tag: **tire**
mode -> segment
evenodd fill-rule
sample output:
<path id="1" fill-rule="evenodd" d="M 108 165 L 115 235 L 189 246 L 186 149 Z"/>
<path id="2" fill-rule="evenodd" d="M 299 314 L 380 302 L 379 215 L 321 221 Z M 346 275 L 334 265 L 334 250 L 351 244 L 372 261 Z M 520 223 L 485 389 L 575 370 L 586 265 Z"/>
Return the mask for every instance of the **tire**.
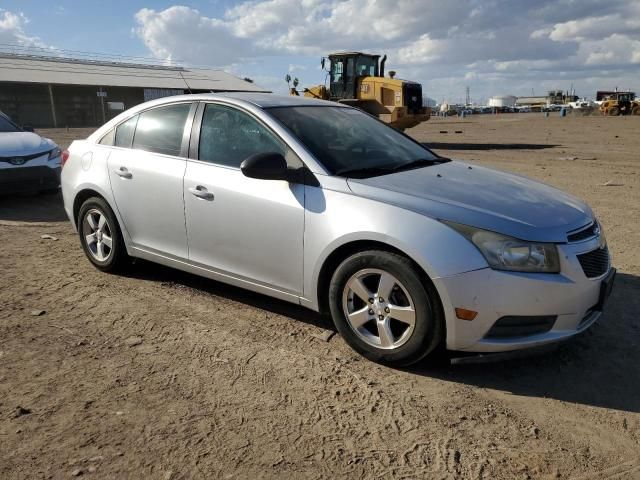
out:
<path id="1" fill-rule="evenodd" d="M 441 305 L 435 288 L 427 281 L 423 281 L 410 259 L 397 254 L 379 250 L 371 250 L 354 254 L 342 262 L 334 272 L 329 288 L 329 303 L 332 318 L 337 329 L 347 343 L 356 351 L 371 361 L 394 367 L 403 367 L 417 362 L 435 350 L 443 342 L 445 329 Z M 361 297 L 371 295 L 367 300 Z"/>
<path id="2" fill-rule="evenodd" d="M 616 116 L 620 115 L 620 109 L 617 107 L 613 107 L 608 110 L 608 115 L 611 116 Z"/>
<path id="3" fill-rule="evenodd" d="M 95 267 L 101 271 L 115 273 L 124 270 L 125 266 L 129 263 L 129 259 L 118 222 L 112 210 L 104 199 L 97 197 L 91 197 L 83 203 L 78 214 L 77 225 L 81 244 L 86 256 Z M 93 234 L 93 243 L 87 239 Z"/>
<path id="4" fill-rule="evenodd" d="M 640 115 L 640 106 L 637 106 L 632 109 L 632 115 Z"/>

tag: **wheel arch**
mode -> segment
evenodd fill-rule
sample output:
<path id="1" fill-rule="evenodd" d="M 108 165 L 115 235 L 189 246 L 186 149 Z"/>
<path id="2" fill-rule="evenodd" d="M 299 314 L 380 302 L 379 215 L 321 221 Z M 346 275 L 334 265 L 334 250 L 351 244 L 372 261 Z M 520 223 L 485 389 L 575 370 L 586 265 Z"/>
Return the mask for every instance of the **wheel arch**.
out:
<path id="1" fill-rule="evenodd" d="M 123 238 L 126 250 L 130 256 L 131 252 L 129 247 L 130 243 L 130 238 L 119 212 L 112 198 L 107 193 L 102 191 L 94 185 L 87 185 L 79 188 L 73 199 L 72 209 L 73 217 L 72 221 L 77 231 L 79 227 L 77 223 L 79 213 L 83 203 L 90 198 L 95 197 L 102 199 L 107 204 L 114 214 L 117 224 L 117 226 Z"/>
<path id="2" fill-rule="evenodd" d="M 337 267 L 350 256 L 356 253 L 368 250 L 381 250 L 397 254 L 406 258 L 410 261 L 426 287 L 431 287 L 437 298 L 436 299 L 438 304 L 436 307 L 443 311 L 442 300 L 439 293 L 427 271 L 413 258 L 401 249 L 383 241 L 377 240 L 352 240 L 336 247 L 325 259 L 320 268 L 316 285 L 317 285 L 316 292 L 319 312 L 322 314 L 329 314 L 329 301 L 328 297 L 330 281 Z"/>
<path id="3" fill-rule="evenodd" d="M 90 198 L 95 197 L 101 198 L 103 200 L 114 210 L 107 198 L 99 192 L 91 188 L 86 188 L 81 190 L 75 195 L 73 203 L 73 222 L 76 228 L 79 227 L 77 223 L 79 213 L 83 203 Z"/>

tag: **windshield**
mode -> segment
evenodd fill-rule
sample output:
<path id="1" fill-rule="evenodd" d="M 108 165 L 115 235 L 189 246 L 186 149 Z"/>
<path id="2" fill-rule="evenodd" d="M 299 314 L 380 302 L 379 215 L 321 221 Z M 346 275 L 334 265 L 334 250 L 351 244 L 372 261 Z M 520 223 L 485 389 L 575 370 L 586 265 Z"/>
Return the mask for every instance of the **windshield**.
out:
<path id="1" fill-rule="evenodd" d="M 356 69 L 356 76 L 377 76 L 377 58 L 364 56 L 360 56 L 357 58 Z"/>
<path id="2" fill-rule="evenodd" d="M 266 110 L 287 127 L 332 174 L 355 176 L 359 171 L 363 175 L 369 176 L 399 169 L 408 164 L 419 161 L 433 161 L 438 162 L 442 160 L 429 150 L 399 132 L 366 114 L 354 108 L 315 106 L 303 106 L 299 107 L 274 107 Z"/>
<path id="3" fill-rule="evenodd" d="M 0 115 L 0 132 L 17 132 L 21 131 L 20 129 L 5 117 L 2 115 Z"/>

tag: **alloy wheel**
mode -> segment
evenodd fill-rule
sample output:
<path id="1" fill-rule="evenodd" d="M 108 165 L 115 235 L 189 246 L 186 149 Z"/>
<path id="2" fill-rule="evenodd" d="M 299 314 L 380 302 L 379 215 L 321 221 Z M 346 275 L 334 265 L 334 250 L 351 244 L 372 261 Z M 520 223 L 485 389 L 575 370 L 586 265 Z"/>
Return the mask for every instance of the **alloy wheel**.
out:
<path id="1" fill-rule="evenodd" d="M 408 341 L 414 330 L 417 318 L 414 303 L 405 286 L 395 276 L 383 270 L 370 268 L 357 271 L 346 283 L 343 293 L 343 309 L 347 322 L 359 338 L 368 344 L 377 348 L 391 350 L 399 347 Z"/>
<path id="2" fill-rule="evenodd" d="M 93 258 L 100 262 L 104 262 L 108 260 L 112 254 L 113 248 L 112 230 L 104 213 L 97 209 L 93 208 L 88 210 L 83 219 L 82 232 L 89 252 Z"/>

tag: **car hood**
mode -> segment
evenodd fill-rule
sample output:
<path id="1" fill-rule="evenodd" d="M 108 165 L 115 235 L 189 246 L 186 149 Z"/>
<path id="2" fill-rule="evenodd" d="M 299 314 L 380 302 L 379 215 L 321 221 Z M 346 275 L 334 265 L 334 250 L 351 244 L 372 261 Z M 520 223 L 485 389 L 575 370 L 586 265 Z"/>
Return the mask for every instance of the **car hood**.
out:
<path id="1" fill-rule="evenodd" d="M 525 240 L 549 242 L 567 242 L 567 232 L 588 224 L 593 218 L 593 213 L 586 203 L 551 186 L 519 176 L 457 161 L 453 161 L 442 164 L 364 179 L 349 179 L 348 184 L 354 194 L 403 207 L 440 220 L 446 220 L 493 231 Z"/>
<path id="2" fill-rule="evenodd" d="M 0 132 L 0 157 L 15 156 L 24 156 L 48 151 L 55 148 L 55 143 L 32 132 Z"/>

